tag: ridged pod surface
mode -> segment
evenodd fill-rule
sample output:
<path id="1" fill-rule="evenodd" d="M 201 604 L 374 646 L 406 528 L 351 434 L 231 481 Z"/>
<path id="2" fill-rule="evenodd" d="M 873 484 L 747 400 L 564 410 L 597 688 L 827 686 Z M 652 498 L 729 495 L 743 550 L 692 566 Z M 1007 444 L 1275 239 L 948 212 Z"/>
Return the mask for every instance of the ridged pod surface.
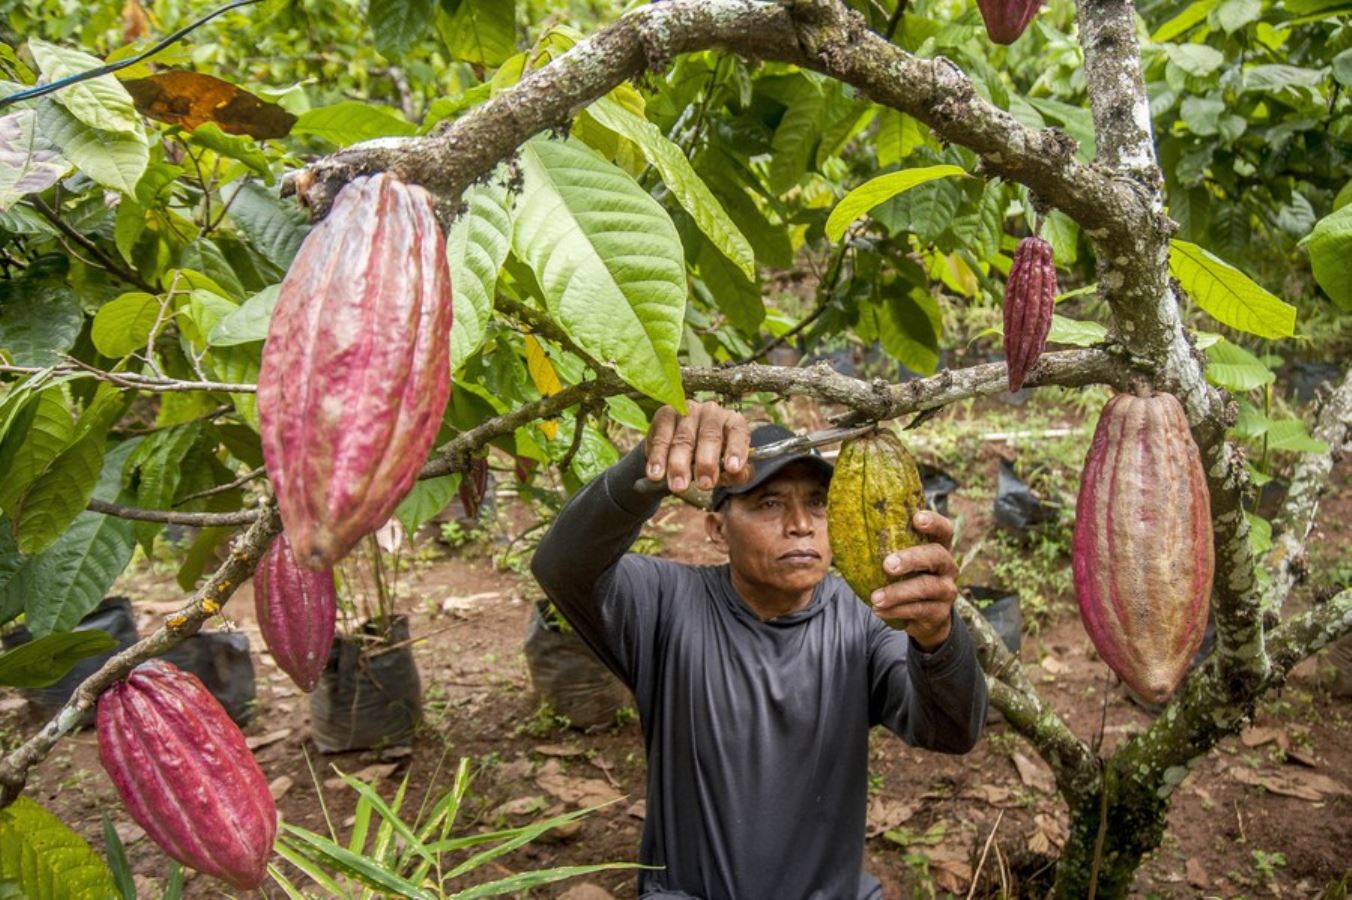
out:
<path id="1" fill-rule="evenodd" d="M 276 810 L 269 786 L 237 726 L 197 678 L 162 660 L 154 659 L 135 667 L 125 681 L 106 690 L 98 700 L 96 718 L 100 759 L 131 817 L 173 859 L 245 891 L 259 886 L 264 879 L 277 828 Z"/>
<path id="2" fill-rule="evenodd" d="M 318 571 L 333 566 L 365 535 L 381 527 L 410 488 L 435 439 L 450 390 L 451 283 L 442 235 L 427 191 L 382 174 L 356 178 L 341 190 L 327 218 L 307 235 L 282 284 L 263 353 L 257 396 L 264 458 L 297 561 Z"/>
<path id="3" fill-rule="evenodd" d="M 1074 583 L 1083 623 L 1102 659 L 1140 696 L 1156 704 L 1165 701 L 1178 686 L 1204 636 L 1214 569 L 1213 535 L 1208 490 L 1198 449 L 1192 439 L 1182 406 L 1173 395 L 1159 392 L 1147 397 L 1124 392 L 1111 398 L 1101 413 L 1084 467 L 1077 505 L 1073 544 Z"/>
<path id="4" fill-rule="evenodd" d="M 1043 0 L 977 0 L 990 40 L 995 43 L 1009 45 L 1020 37 L 1043 4 Z"/>
<path id="5" fill-rule="evenodd" d="M 254 577 L 255 615 L 264 640 L 277 665 L 305 692 L 313 691 L 330 655 L 336 625 L 337 597 L 332 569 L 317 571 L 298 565 L 285 532 L 278 535 L 260 561 Z"/>
<path id="6" fill-rule="evenodd" d="M 873 591 L 889 583 L 883 568 L 884 557 L 895 551 L 907 549 L 926 541 L 912 526 L 913 515 L 925 505 L 921 476 L 911 455 L 895 434 L 880 430 L 844 443 L 837 458 L 828 493 L 828 528 L 834 563 L 857 596 L 867 604 Z"/>
<path id="7" fill-rule="evenodd" d="M 1058 289 L 1051 246 L 1040 237 L 1026 237 L 1016 247 L 1010 274 L 1006 282 L 1003 310 L 1004 320 L 1004 344 L 1008 373 L 1008 386 L 1011 393 L 1021 388 L 1025 378 L 1043 352 L 1050 329 Z"/>

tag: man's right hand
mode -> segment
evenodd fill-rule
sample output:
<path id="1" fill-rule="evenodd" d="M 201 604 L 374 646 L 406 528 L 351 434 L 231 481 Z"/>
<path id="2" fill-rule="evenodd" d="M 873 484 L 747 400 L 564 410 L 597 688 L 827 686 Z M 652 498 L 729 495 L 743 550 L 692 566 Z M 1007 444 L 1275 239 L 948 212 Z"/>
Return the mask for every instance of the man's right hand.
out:
<path id="1" fill-rule="evenodd" d="M 732 485 L 745 483 L 752 475 L 753 467 L 746 461 L 750 443 L 750 427 L 741 412 L 726 409 L 715 402 L 688 401 L 684 417 L 669 405 L 662 406 L 654 416 L 646 440 L 647 478 L 655 482 L 665 478 L 672 492 L 684 491 L 692 482 L 701 490 L 712 490 L 717 484 Z"/>

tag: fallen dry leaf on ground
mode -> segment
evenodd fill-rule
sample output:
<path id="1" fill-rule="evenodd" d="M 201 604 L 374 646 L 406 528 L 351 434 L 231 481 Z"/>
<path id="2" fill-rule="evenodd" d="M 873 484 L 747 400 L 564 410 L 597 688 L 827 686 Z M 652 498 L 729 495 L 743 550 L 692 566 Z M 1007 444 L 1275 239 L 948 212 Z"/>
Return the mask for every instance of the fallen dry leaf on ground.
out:
<path id="1" fill-rule="evenodd" d="M 1189 857 L 1185 864 L 1185 874 L 1188 883 L 1195 888 L 1204 889 L 1210 886 L 1210 878 L 1200 860 L 1194 857 Z"/>
<path id="2" fill-rule="evenodd" d="M 281 775 L 274 779 L 269 785 L 269 791 L 274 800 L 278 800 L 289 791 L 294 784 L 294 780 L 289 775 Z"/>
<path id="3" fill-rule="evenodd" d="M 276 730 L 263 735 L 251 736 L 246 738 L 246 746 L 251 750 L 257 750 L 270 745 L 284 739 L 292 733 L 292 728 L 285 728 Z"/>
<path id="4" fill-rule="evenodd" d="M 916 810 L 915 805 L 874 795 L 870 800 L 867 813 L 867 837 L 872 838 L 897 827 L 913 816 Z"/>
<path id="5" fill-rule="evenodd" d="M 1034 759 L 1016 751 L 1011 754 L 1011 758 L 1024 785 L 1051 794 L 1055 789 L 1054 778 L 1049 767 L 1039 759 Z"/>
<path id="6" fill-rule="evenodd" d="M 1306 770 L 1294 769 L 1278 772 L 1262 772 L 1245 767 L 1236 766 L 1230 768 L 1229 773 L 1235 780 L 1248 785 L 1261 787 L 1274 794 L 1292 797 L 1318 803 L 1330 796 L 1352 795 L 1352 789 L 1323 774 Z"/>

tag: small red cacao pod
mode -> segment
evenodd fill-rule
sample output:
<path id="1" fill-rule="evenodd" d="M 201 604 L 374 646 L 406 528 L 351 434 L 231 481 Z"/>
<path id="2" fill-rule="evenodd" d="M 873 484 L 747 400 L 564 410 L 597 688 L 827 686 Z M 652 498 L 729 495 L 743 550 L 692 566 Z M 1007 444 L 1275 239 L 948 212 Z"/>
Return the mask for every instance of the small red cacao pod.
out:
<path id="1" fill-rule="evenodd" d="M 428 192 L 381 174 L 356 178 L 341 190 L 328 216 L 306 238 L 283 281 L 263 353 L 257 397 L 264 457 L 295 556 L 302 565 L 319 570 L 330 568 L 362 538 L 384 524 L 413 483 L 437 435 L 450 390 L 451 283 L 444 242 Z"/>
<path id="2" fill-rule="evenodd" d="M 1027 237 L 1020 241 L 1015 251 L 1011 271 L 1006 282 L 1003 313 L 1004 317 L 1004 344 L 1008 374 L 1008 387 L 1011 393 L 1020 389 L 1026 376 L 1043 352 L 1050 329 L 1058 289 L 1051 246 L 1039 237 Z"/>
<path id="3" fill-rule="evenodd" d="M 277 829 L 276 808 L 267 781 L 238 728 L 197 677 L 157 658 L 135 667 L 125 681 L 107 689 L 98 699 L 96 719 L 100 759 L 130 815 L 171 858 L 244 891 L 262 884 Z"/>
<path id="4" fill-rule="evenodd" d="M 266 644 L 276 663 L 305 692 L 313 691 L 330 655 L 336 625 L 337 597 L 332 569 L 317 571 L 298 565 L 288 539 L 284 533 L 277 536 L 261 560 L 254 577 L 255 610 L 259 627 Z"/>
<path id="5" fill-rule="evenodd" d="M 1012 43 L 1020 37 L 1043 4 L 1043 0 L 977 0 L 990 40 L 995 43 L 1007 45 Z"/>
<path id="6" fill-rule="evenodd" d="M 487 492 L 487 483 L 488 469 L 487 460 L 483 458 L 476 458 L 471 461 L 469 469 L 463 473 L 459 487 L 459 496 L 466 518 L 477 520 L 483 500 Z"/>
<path id="7" fill-rule="evenodd" d="M 1073 574 L 1083 624 L 1102 658 L 1136 694 L 1156 704 L 1165 701 L 1178 686 L 1204 636 L 1214 569 L 1213 533 L 1208 491 L 1201 459 L 1180 402 L 1168 392 L 1146 396 L 1124 393 L 1110 399 L 1100 416 L 1083 471 L 1073 539 Z"/>

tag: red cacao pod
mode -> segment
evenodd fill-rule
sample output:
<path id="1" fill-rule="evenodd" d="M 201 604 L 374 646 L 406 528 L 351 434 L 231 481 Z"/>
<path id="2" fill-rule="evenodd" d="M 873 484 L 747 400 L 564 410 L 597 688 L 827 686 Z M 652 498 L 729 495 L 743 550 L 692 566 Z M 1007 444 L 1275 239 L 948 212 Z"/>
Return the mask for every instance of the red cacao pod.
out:
<path id="1" fill-rule="evenodd" d="M 487 460 L 483 458 L 476 458 L 471 461 L 469 469 L 463 473 L 459 486 L 459 496 L 466 518 L 477 521 L 482 503 L 487 491 L 487 483 L 488 469 Z"/>
<path id="2" fill-rule="evenodd" d="M 1124 393 L 1110 399 L 1100 416 L 1085 464 L 1077 503 L 1073 545 L 1074 582 L 1083 623 L 1101 657 L 1136 694 L 1156 704 L 1168 699 L 1184 676 L 1205 632 L 1214 566 L 1213 534 L 1208 492 L 1201 460 L 1180 402 L 1167 392 L 1146 396 Z"/>
<path id="3" fill-rule="evenodd" d="M 362 538 L 383 525 L 412 485 L 436 437 L 450 389 L 451 282 L 442 234 L 428 192 L 383 174 L 355 179 L 341 190 L 327 218 L 307 235 L 283 282 L 264 348 L 257 397 L 264 457 L 295 556 L 305 566 L 319 570 L 330 568 Z"/>
<path id="4" fill-rule="evenodd" d="M 278 666 L 305 692 L 313 691 L 330 655 L 336 623 L 337 597 L 332 569 L 317 571 L 298 565 L 287 537 L 279 534 L 261 560 L 254 577 L 254 590 L 256 617 L 264 640 Z"/>
<path id="5" fill-rule="evenodd" d="M 1006 282 L 1004 302 L 1004 344 L 1008 374 L 1008 387 L 1011 393 L 1020 389 L 1026 376 L 1043 352 L 1049 332 L 1058 289 L 1051 246 L 1039 237 L 1027 237 L 1020 241 L 1015 251 L 1011 270 Z"/>
<path id="6" fill-rule="evenodd" d="M 977 0 L 990 40 L 995 43 L 1007 45 L 1012 43 L 1020 37 L 1043 4 L 1043 0 Z"/>
<path id="7" fill-rule="evenodd" d="M 96 718 L 100 759 L 130 815 L 168 855 L 182 863 L 243 890 L 258 887 L 264 879 L 277 828 L 276 808 L 266 780 L 238 728 L 197 677 L 155 658 L 134 668 L 125 681 L 106 690 L 98 700 Z"/>

